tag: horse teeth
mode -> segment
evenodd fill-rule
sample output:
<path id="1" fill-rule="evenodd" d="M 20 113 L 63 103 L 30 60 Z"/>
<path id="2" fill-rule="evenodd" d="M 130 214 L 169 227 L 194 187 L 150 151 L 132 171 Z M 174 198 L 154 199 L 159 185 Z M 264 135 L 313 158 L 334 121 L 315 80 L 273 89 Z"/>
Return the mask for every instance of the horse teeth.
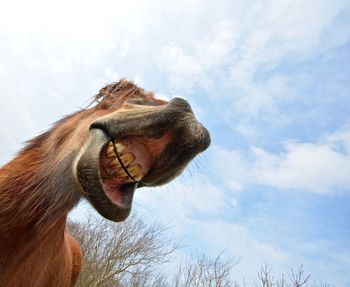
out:
<path id="1" fill-rule="evenodd" d="M 118 179 L 119 182 L 120 178 L 122 181 L 125 177 L 126 178 L 130 177 L 124 172 L 126 171 L 123 170 L 119 171 L 115 173 L 114 173 L 113 177 Z"/>
<path id="2" fill-rule="evenodd" d="M 125 171 L 120 165 L 117 169 L 119 176 L 128 176 Z"/>
<path id="3" fill-rule="evenodd" d="M 143 177 L 143 175 L 141 174 L 137 176 L 133 176 L 136 181 L 140 181 Z"/>
<path id="4" fill-rule="evenodd" d="M 122 153 L 125 149 L 125 148 L 128 146 L 123 143 L 119 142 L 115 144 L 115 147 L 118 153 Z"/>
<path id="5" fill-rule="evenodd" d="M 113 147 L 111 150 L 109 147 L 106 153 L 106 157 L 109 158 L 115 158 L 116 156 L 115 151 L 114 153 Z"/>
<path id="6" fill-rule="evenodd" d="M 116 156 L 116 155 L 114 151 L 114 146 L 112 142 L 109 142 L 108 147 L 106 153 L 105 153 L 107 158 L 115 158 Z"/>
<path id="7" fill-rule="evenodd" d="M 129 172 L 131 176 L 135 178 L 136 175 L 140 172 L 141 168 L 142 167 L 138 164 L 133 166 L 132 166 L 128 168 L 128 172 Z"/>
<path id="8" fill-rule="evenodd" d="M 114 160 L 113 158 L 113 160 L 109 162 L 108 166 L 114 168 L 114 169 L 119 167 L 121 168 L 119 161 L 115 158 Z"/>
<path id="9" fill-rule="evenodd" d="M 130 163 L 132 163 L 134 161 L 135 157 L 135 155 L 129 152 L 129 153 L 124 154 L 120 156 L 120 159 L 126 168 Z"/>

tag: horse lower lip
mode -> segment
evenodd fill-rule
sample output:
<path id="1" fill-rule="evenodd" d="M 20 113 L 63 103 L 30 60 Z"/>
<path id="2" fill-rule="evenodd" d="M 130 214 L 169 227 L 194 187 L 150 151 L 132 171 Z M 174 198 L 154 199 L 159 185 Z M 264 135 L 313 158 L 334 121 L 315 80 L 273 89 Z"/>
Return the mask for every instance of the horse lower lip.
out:
<path id="1" fill-rule="evenodd" d="M 138 182 L 134 182 L 132 183 L 126 184 L 122 186 L 121 185 L 120 192 L 125 193 L 131 192 L 135 191 L 138 186 Z"/>

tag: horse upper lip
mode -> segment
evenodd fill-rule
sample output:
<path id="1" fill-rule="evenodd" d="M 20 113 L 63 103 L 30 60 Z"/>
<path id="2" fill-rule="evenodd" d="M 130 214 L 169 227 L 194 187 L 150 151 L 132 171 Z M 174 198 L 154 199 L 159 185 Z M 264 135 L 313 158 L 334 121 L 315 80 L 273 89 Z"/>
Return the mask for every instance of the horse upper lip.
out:
<path id="1" fill-rule="evenodd" d="M 96 120 L 90 125 L 90 129 L 98 128 L 103 130 L 108 134 L 111 139 L 118 139 L 123 136 L 142 132 L 144 136 L 156 137 L 164 133 L 170 129 L 179 129 L 184 128 L 185 123 L 182 119 L 190 119 L 198 125 L 200 125 L 195 119 L 191 106 L 184 100 L 180 98 L 175 98 L 165 105 L 159 106 L 151 106 L 140 109 L 133 109 L 121 111 L 117 111 L 101 117 Z"/>

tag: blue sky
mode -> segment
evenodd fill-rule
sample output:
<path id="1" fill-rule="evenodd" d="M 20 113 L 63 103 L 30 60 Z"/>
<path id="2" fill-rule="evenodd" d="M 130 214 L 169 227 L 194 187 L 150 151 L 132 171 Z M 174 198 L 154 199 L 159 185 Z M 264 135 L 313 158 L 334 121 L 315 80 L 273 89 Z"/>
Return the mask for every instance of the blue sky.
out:
<path id="1" fill-rule="evenodd" d="M 191 103 L 198 117 L 211 130 L 212 147 L 191 165 L 181 178 L 167 186 L 150 190 L 143 189 L 137 193 L 134 210 L 151 222 L 158 219 L 173 226 L 172 231 L 183 239 L 187 247 L 177 253 L 180 258 L 186 252 L 195 250 L 215 255 L 227 247 L 227 252 L 242 259 L 232 274 L 239 280 L 243 275 L 253 284 L 259 265 L 268 262 L 276 272 L 285 272 L 302 264 L 315 280 L 341 286 L 350 286 L 350 246 L 350 93 L 350 1 L 276 1 L 204 1 L 195 0 L 161 1 L 138 0 L 128 4 L 123 1 L 99 1 L 98 5 L 83 1 L 39 1 L 2 3 L 0 11 L 0 88 L 2 103 L 0 107 L 0 164 L 9 161 L 25 140 L 48 128 L 52 122 L 82 106 L 105 84 L 125 77 L 165 98 L 184 97 Z M 86 203 L 73 212 L 73 217 L 80 218 L 88 207 Z"/>

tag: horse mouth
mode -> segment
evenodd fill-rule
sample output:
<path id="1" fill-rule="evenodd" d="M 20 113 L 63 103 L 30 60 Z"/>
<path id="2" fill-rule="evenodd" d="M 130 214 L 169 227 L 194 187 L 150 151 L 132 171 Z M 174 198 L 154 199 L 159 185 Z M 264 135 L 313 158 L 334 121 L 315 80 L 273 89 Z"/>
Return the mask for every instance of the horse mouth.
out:
<path id="1" fill-rule="evenodd" d="M 155 165 L 157 160 L 162 140 L 158 140 L 158 147 L 156 152 L 155 147 L 155 141 L 150 144 L 150 139 L 139 136 L 127 136 L 120 140 L 109 141 L 101 150 L 100 159 L 100 179 L 103 191 L 108 198 L 115 204 L 121 207 L 129 207 L 135 190 L 138 186 L 138 184 L 149 172 Z"/>
<path id="2" fill-rule="evenodd" d="M 112 140 L 112 138 L 105 130 L 94 128 L 91 131 L 86 147 L 82 151 L 81 155 L 77 158 L 75 166 L 76 176 L 80 191 L 104 217 L 113 221 L 121 221 L 126 219 L 130 212 L 132 204 L 134 192 L 138 187 L 154 185 L 150 178 L 156 172 L 164 173 L 163 167 L 159 168 L 159 163 L 164 159 L 168 145 L 171 144 L 173 137 L 169 132 L 157 137 L 149 137 L 141 135 L 126 135 L 117 140 Z"/>

